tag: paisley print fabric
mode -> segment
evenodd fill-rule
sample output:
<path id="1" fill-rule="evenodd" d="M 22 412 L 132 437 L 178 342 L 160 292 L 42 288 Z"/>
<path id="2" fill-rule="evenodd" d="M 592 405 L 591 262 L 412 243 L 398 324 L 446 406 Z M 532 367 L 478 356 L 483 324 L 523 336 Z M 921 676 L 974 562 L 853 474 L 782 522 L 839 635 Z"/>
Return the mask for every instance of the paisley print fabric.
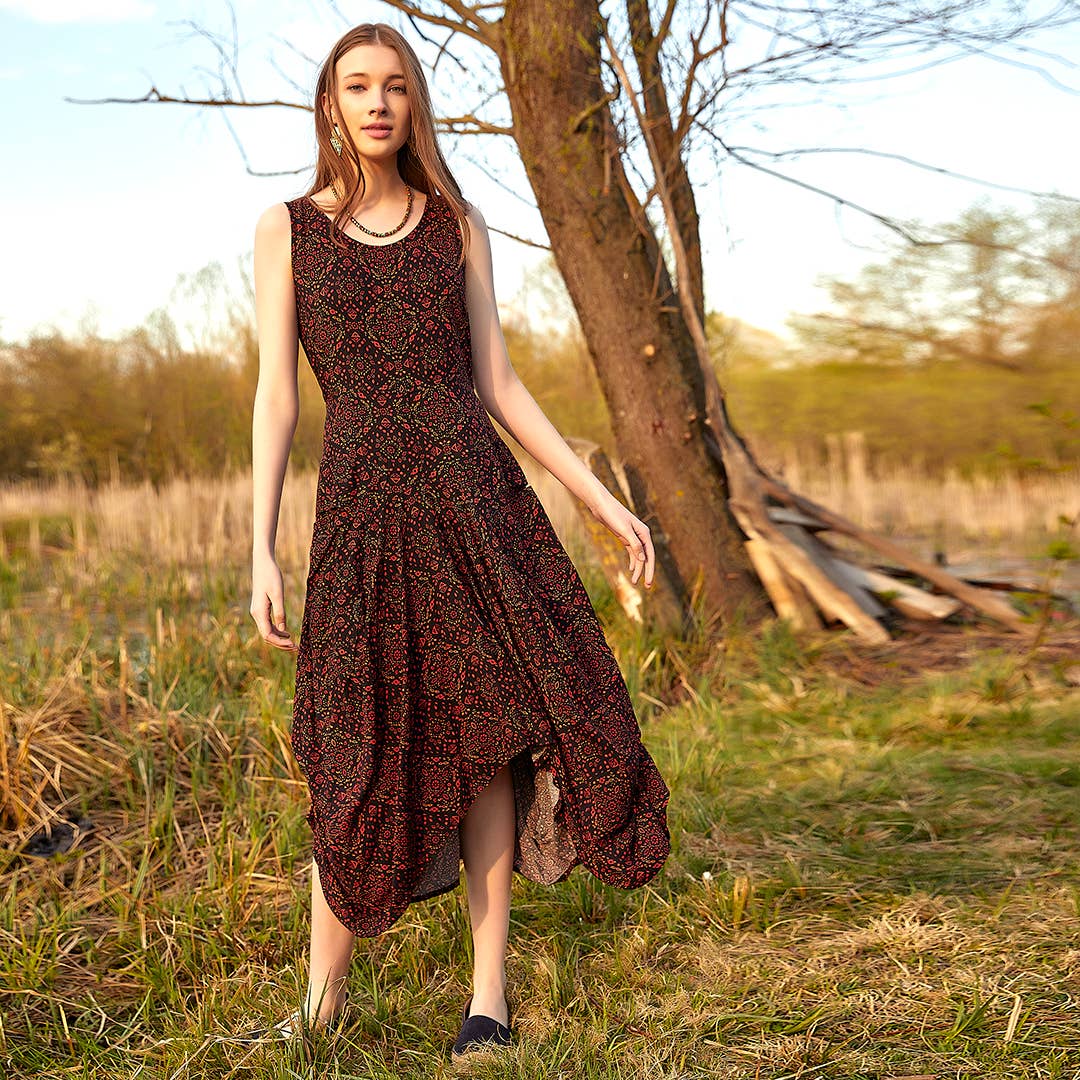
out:
<path id="1" fill-rule="evenodd" d="M 459 825 L 468 808 L 503 765 L 511 764 L 516 818 L 514 870 L 535 882 L 556 883 L 580 863 L 600 880 L 624 888 L 639 887 L 656 875 L 669 855 L 668 789 L 643 744 L 628 692 L 583 585 L 530 484 L 474 392 L 460 231 L 448 201 L 433 193 L 410 230 L 394 242 L 374 245 L 347 237 L 346 252 L 333 247 L 331 218 L 305 196 L 290 202 L 292 263 L 300 338 L 327 405 L 297 664 L 290 745 L 308 783 L 313 851 L 327 903 L 343 925 L 359 936 L 373 936 L 391 927 L 411 902 L 449 891 L 461 880 Z"/>

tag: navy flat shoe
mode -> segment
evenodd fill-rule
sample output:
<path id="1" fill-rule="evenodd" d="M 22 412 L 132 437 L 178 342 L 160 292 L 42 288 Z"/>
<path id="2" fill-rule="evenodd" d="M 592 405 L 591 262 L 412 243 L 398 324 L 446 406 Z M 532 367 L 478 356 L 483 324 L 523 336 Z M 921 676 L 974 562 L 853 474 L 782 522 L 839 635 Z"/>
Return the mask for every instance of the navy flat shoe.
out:
<path id="1" fill-rule="evenodd" d="M 512 1045 L 512 1029 L 491 1017 L 481 1014 L 469 1016 L 469 1008 L 473 997 L 470 993 L 463 1008 L 463 1022 L 461 1030 L 452 1048 L 452 1059 L 459 1060 L 474 1051 L 499 1047 L 508 1047 Z"/>

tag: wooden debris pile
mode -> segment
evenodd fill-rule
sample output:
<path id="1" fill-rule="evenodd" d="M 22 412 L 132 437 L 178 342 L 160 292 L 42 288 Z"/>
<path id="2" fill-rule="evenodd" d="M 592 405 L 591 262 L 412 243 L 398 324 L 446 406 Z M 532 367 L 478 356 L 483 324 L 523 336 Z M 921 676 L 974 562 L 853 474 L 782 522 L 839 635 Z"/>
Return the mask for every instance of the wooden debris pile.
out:
<path id="1" fill-rule="evenodd" d="M 729 427 L 724 426 L 723 457 L 730 492 L 729 505 L 744 534 L 749 558 L 778 615 L 788 619 L 799 630 L 821 629 L 830 622 L 841 622 L 866 642 L 881 643 L 891 640 L 889 629 L 899 617 L 922 621 L 943 620 L 968 608 L 1022 635 L 1034 630 L 1002 593 L 1010 588 L 1038 591 L 1038 586 L 957 574 L 940 564 L 917 557 L 896 542 L 867 530 L 788 488 L 783 482 L 761 469 Z M 601 554 L 601 564 L 623 610 L 633 619 L 640 620 L 641 594 L 626 575 L 624 549 L 585 511 L 586 527 Z M 605 485 L 628 504 L 634 506 L 602 449 L 582 439 L 568 440 Z M 829 539 L 828 532 L 857 541 L 879 557 L 867 560 Z M 666 600 L 661 589 L 657 602 Z"/>
<path id="2" fill-rule="evenodd" d="M 749 555 L 779 615 L 790 617 L 796 628 L 811 629 L 822 625 L 821 618 L 839 620 L 866 642 L 889 641 L 887 603 L 905 616 L 922 619 L 943 619 L 966 606 L 1020 634 L 1030 634 L 1033 628 L 1008 601 L 994 592 L 964 580 L 937 564 L 915 556 L 898 543 L 863 528 L 798 493 L 759 466 L 729 423 L 722 400 L 717 409 L 720 422 L 713 428 L 731 491 L 729 506 L 746 535 Z M 940 594 L 895 580 L 876 567 L 863 565 L 821 536 L 827 530 L 849 537 L 936 588 Z"/>

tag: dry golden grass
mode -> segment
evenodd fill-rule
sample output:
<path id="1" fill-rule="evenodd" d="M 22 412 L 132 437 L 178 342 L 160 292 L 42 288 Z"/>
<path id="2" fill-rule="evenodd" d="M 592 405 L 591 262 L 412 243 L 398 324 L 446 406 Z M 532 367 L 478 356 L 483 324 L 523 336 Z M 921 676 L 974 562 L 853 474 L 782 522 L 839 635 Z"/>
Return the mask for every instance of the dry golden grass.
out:
<path id="1" fill-rule="evenodd" d="M 1073 517 L 1080 512 L 1080 469 L 1070 468 L 1024 476 L 1007 472 L 996 475 L 962 476 L 956 469 L 948 469 L 941 479 L 917 468 L 887 465 L 869 460 L 862 434 L 854 431 L 826 439 L 830 452 L 827 468 L 806 468 L 799 454 L 789 451 L 779 456 L 774 466 L 792 488 L 863 526 L 885 534 L 928 538 L 952 551 L 961 545 L 969 551 L 998 549 L 1023 554 L 1030 545 L 1059 530 L 1058 515 Z"/>
<path id="2" fill-rule="evenodd" d="M 869 464 L 861 434 L 851 431 L 842 438 L 828 440 L 835 450 L 827 469 L 807 471 L 796 454 L 787 454 L 773 465 L 792 487 L 874 531 L 916 539 L 921 547 L 937 545 L 966 557 L 982 552 L 1007 551 L 1024 557 L 1040 553 L 1047 537 L 1059 533 L 1059 515 L 1074 516 L 1080 511 L 1080 469 L 1032 476 L 962 477 L 951 471 L 942 479 L 913 470 Z M 168 563 L 213 565 L 245 558 L 250 554 L 251 493 L 249 472 L 229 476 L 174 480 L 155 491 L 151 485 L 106 485 L 92 492 L 82 485 L 24 483 L 0 485 L 0 521 L 8 523 L 4 531 L 34 556 L 49 546 L 73 547 L 77 552 L 152 551 Z M 316 472 L 289 470 L 283 491 L 276 549 L 282 563 L 295 567 L 303 562 L 310 539 L 315 493 Z M 527 456 L 520 462 L 565 544 L 576 552 L 583 552 L 586 539 L 568 491 Z"/>

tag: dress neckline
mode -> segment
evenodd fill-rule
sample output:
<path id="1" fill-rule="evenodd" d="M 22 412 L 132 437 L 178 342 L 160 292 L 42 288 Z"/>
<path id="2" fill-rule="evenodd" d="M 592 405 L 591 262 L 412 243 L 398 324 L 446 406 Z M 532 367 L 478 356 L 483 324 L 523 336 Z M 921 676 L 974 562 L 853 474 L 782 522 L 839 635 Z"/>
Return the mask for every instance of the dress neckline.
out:
<path id="1" fill-rule="evenodd" d="M 343 230 L 339 230 L 347 240 L 360 247 L 373 249 L 388 248 L 403 243 L 420 230 L 428 216 L 429 207 L 434 195 L 428 192 L 420 216 L 408 233 L 389 243 L 375 244 L 360 240 L 352 236 Z M 332 216 L 316 204 L 309 194 L 302 197 L 319 216 L 325 220 L 328 228 L 332 228 Z"/>

